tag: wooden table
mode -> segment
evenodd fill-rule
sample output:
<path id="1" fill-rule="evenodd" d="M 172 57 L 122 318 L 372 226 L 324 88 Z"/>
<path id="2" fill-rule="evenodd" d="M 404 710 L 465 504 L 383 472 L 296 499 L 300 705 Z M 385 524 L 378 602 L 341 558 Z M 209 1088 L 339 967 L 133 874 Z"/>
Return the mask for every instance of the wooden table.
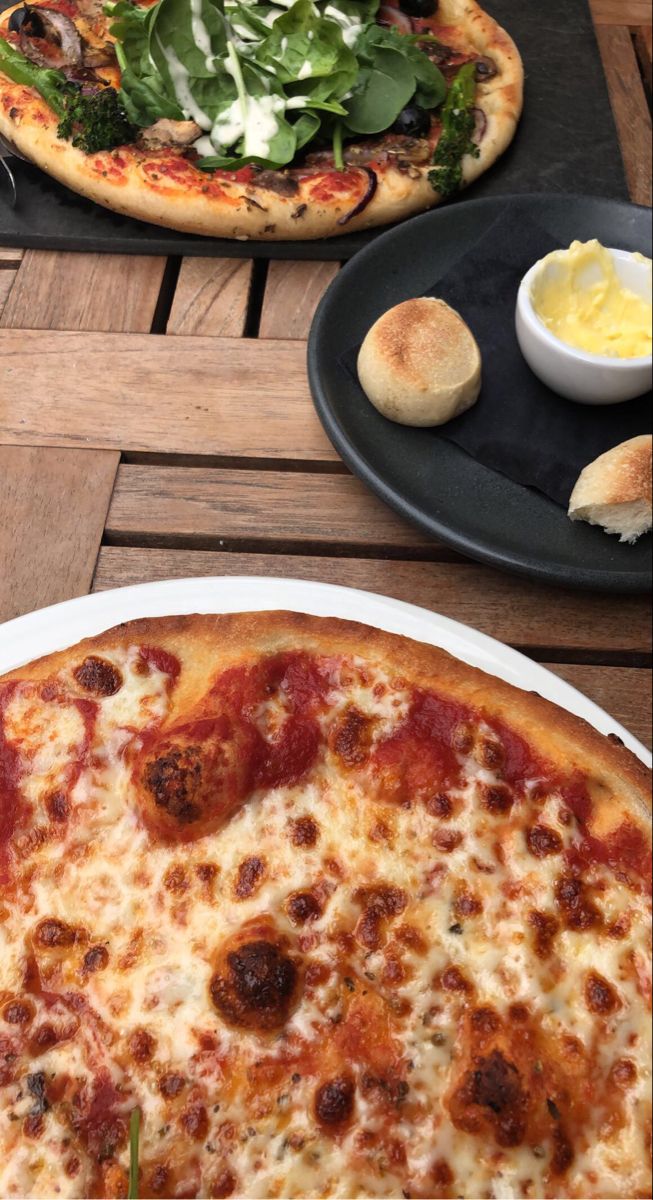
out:
<path id="1" fill-rule="evenodd" d="M 646 598 L 618 598 L 542 587 L 473 563 L 406 525 L 348 473 L 324 435 L 312 408 L 305 373 L 305 340 L 318 299 L 338 269 L 337 264 L 109 256 L 0 249 L 0 621 L 90 591 L 161 578 L 245 573 L 302 577 L 369 589 L 405 599 L 468 623 L 526 652 L 587 693 L 644 740 L 650 741 L 650 614 Z M 633 201 L 651 204 L 650 114 L 651 18 L 648 0 L 593 0 L 594 15 Z"/>

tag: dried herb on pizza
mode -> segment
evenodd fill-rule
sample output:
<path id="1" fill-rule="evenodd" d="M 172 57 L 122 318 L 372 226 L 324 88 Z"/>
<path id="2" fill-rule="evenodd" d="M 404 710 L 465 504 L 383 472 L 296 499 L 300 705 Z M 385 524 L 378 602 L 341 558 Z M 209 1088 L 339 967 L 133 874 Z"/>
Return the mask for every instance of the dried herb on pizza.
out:
<path id="1" fill-rule="evenodd" d="M 404 7 L 379 6 L 379 0 L 260 0 L 161 0 L 149 6 L 121 0 L 52 0 L 52 4 L 23 4 L 12 11 L 0 33 L 0 76 L 36 91 L 57 119 L 56 136 L 89 156 L 102 151 L 127 151 L 127 170 L 165 151 L 202 207 L 200 196 L 233 199 L 229 183 L 243 184 L 242 206 L 253 224 L 260 190 L 273 193 L 271 209 L 296 236 L 313 223 L 311 210 L 322 204 L 324 233 L 345 225 L 371 223 L 427 206 L 455 192 L 477 167 L 484 170 L 510 140 L 521 104 L 521 63 L 510 38 L 471 0 L 405 0 Z M 18 111 L 7 93 L 5 106 L 0 101 L 0 127 L 28 152 L 38 140 L 36 159 L 50 170 L 66 158 L 28 133 L 31 113 Z M 160 180 L 150 167 L 139 187 L 151 187 Z M 110 164 L 104 178 L 116 175 Z"/>

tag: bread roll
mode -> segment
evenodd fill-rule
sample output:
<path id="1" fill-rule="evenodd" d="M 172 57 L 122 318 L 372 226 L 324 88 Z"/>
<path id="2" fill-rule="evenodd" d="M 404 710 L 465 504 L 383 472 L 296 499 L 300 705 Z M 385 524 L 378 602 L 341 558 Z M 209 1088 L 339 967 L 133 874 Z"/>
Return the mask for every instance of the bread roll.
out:
<path id="1" fill-rule="evenodd" d="M 471 407 L 477 399 L 481 384 L 481 356 L 473 335 L 461 317 L 442 300 L 427 298 L 419 298 L 407 301 L 387 311 L 370 329 L 359 352 L 358 372 L 361 385 L 371 402 L 385 417 L 402 424 L 421 427 L 441 425 Z"/>
<path id="2" fill-rule="evenodd" d="M 631 543 L 652 527 L 652 436 L 648 434 L 629 439 L 603 454 L 583 469 L 571 495 L 568 512 L 572 520 L 582 520 L 602 526 L 607 533 L 620 535 L 620 541 Z"/>

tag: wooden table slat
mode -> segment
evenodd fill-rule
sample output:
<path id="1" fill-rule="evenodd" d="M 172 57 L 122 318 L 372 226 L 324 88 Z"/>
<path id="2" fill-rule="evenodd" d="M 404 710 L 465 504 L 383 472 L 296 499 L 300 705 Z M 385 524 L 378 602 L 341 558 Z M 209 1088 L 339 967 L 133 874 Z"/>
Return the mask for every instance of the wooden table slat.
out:
<path id="1" fill-rule="evenodd" d="M 404 521 L 352 476 L 270 471 L 159 467 L 123 464 L 119 471 L 106 525 L 107 535 L 137 542 L 143 534 L 147 540 L 173 536 L 190 542 L 208 538 L 219 541 L 264 539 L 279 544 L 325 544 L 359 548 L 434 551 L 436 547 L 432 539 Z"/>
<path id="2" fill-rule="evenodd" d="M 545 664 L 551 671 L 560 676 L 596 703 L 633 734 L 650 750 L 653 744 L 652 727 L 652 674 L 645 669 L 599 667 L 574 664 Z"/>
<path id="3" fill-rule="evenodd" d="M 644 205 L 651 205 L 653 197 L 651 174 L 651 117 L 630 32 L 625 26 L 597 25 L 596 32 L 609 90 L 612 107 L 620 142 L 625 170 L 631 198 L 634 202 Z"/>
<path id="4" fill-rule="evenodd" d="M 316 308 L 325 290 L 338 273 L 339 267 L 337 263 L 273 261 L 269 264 L 267 281 L 261 315 L 259 337 L 274 339 L 280 338 L 303 339 L 307 338 Z"/>
<path id="5" fill-rule="evenodd" d="M 22 259 L 25 252 L 19 248 L 0 246 L 0 269 L 4 268 L 6 264 L 13 264 L 18 265 Z"/>
<path id="6" fill-rule="evenodd" d="M 249 340 L 245 351 L 236 339 L 189 336 L 14 331 L 0 329 L 0 442 L 27 445 L 84 446 L 122 450 L 272 459 L 340 461 L 319 423 L 311 403 L 305 369 L 306 345 L 291 341 Z"/>
<path id="7" fill-rule="evenodd" d="M 163 258 L 27 250 L 24 256 L 0 321 L 0 327 L 7 329 L 52 330 L 78 329 L 111 332 L 149 332 L 157 303 L 166 262 Z M 70 370 L 62 377 L 70 379 Z"/>
<path id="8" fill-rule="evenodd" d="M 157 579 L 228 575 L 267 575 L 316 580 L 381 593 L 438 612 L 476 628 L 504 642 L 538 652 L 538 657 L 550 657 L 555 647 L 568 658 L 610 658 L 627 662 L 631 656 L 646 654 L 652 645 L 649 609 L 647 597 L 614 597 L 546 587 L 474 564 L 388 561 L 371 558 L 249 553 L 114 546 L 102 546 L 94 581 L 94 591 Z"/>
<path id="9" fill-rule="evenodd" d="M 46 449 L 0 446 L 0 621 L 89 591 L 119 459 L 117 452 Z"/>
<path id="10" fill-rule="evenodd" d="M 0 318 L 15 279 L 16 271 L 4 269 L 0 271 Z"/>
<path id="11" fill-rule="evenodd" d="M 250 260 L 187 257 L 183 259 L 167 327 L 168 334 L 207 335 L 237 338 L 242 337 L 245 330 L 254 263 Z"/>
<path id="12" fill-rule="evenodd" d="M 594 20 L 596 24 L 613 25 L 640 25 L 651 24 L 651 7 L 650 0 L 591 0 L 591 6 Z"/>

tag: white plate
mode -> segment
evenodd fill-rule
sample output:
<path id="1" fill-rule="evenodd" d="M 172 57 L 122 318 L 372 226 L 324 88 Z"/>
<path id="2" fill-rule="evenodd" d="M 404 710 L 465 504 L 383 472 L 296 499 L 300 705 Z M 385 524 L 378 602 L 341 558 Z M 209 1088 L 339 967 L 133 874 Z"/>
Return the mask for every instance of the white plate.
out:
<path id="1" fill-rule="evenodd" d="M 218 577 L 160 581 L 117 589 L 75 599 L 18 618 L 0 626 L 0 674 L 43 655 L 62 649 L 119 623 L 136 617 L 196 613 L 219 613 L 281 609 L 354 620 L 441 647 L 461 659 L 522 689 L 535 691 L 565 709 L 580 716 L 604 734 L 615 732 L 641 760 L 651 766 L 651 755 L 643 745 L 609 715 L 567 683 L 523 655 L 488 636 L 455 621 L 410 604 L 363 591 L 310 581 L 256 577 Z"/>

